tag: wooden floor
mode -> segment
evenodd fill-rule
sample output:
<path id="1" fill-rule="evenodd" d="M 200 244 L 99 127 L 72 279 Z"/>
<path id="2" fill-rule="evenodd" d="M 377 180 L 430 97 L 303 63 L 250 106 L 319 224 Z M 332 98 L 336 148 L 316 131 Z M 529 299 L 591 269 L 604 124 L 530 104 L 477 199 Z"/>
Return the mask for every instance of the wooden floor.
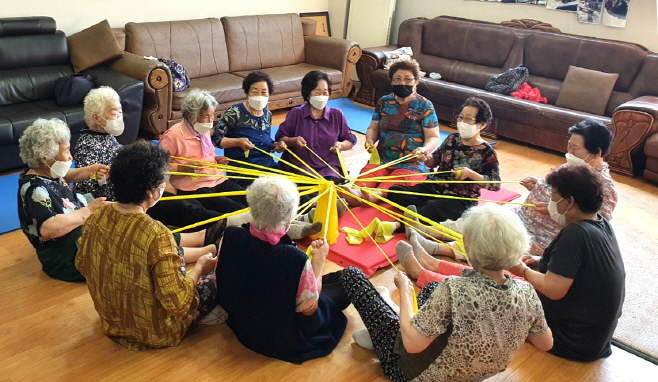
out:
<path id="1" fill-rule="evenodd" d="M 98 317 L 84 283 L 72 284 L 50 279 L 41 271 L 34 250 L 20 230 L 0 236 L 0 335 L 0 381 L 333 381 L 385 381 L 374 353 L 360 348 L 353 343 L 350 333 L 364 326 L 352 306 L 346 311 L 349 321 L 347 331 L 336 350 L 325 358 L 309 361 L 300 366 L 266 358 L 242 347 L 227 326 L 201 326 L 192 330 L 178 347 L 167 349 L 132 352 L 121 348 L 102 334 Z M 537 350 L 531 345 L 525 344 L 504 372 L 494 377 L 489 381 L 658 381 L 658 367 L 615 347 L 610 358 L 590 363 L 570 362 Z M 563 162 L 562 156 L 499 139 L 495 147 L 501 162 L 503 179 L 518 180 L 528 175 L 542 176 L 551 168 Z M 614 176 L 618 184 L 636 188 L 653 196 L 658 195 L 658 188 L 638 179 Z M 397 300 L 398 294 L 393 285 L 393 270 L 385 269 L 376 273 L 371 279 L 375 285 L 383 285 L 392 290 L 393 299 Z M 273 124 L 279 124 L 285 116 L 285 112 L 276 112 Z M 509 189 L 524 193 L 522 186 L 509 185 Z M 336 270 L 339 266 L 329 263 L 326 272 Z"/>

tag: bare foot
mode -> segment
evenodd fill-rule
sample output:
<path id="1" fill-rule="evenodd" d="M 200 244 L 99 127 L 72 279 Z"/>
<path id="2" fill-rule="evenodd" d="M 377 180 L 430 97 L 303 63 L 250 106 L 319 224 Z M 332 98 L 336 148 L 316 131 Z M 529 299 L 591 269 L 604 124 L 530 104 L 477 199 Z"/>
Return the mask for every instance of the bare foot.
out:
<path id="1" fill-rule="evenodd" d="M 353 208 L 354 207 L 358 207 L 362 205 L 362 201 L 357 198 L 363 198 L 363 194 L 362 191 L 356 188 L 345 188 L 345 190 L 349 192 L 349 194 L 343 193 L 341 193 L 341 197 L 345 199 L 349 207 Z"/>

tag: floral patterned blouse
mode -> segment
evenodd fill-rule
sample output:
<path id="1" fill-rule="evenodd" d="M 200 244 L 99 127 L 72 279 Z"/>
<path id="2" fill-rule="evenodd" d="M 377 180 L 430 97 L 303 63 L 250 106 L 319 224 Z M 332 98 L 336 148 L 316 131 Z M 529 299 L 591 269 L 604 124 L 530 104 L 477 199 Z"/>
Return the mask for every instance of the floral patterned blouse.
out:
<path id="1" fill-rule="evenodd" d="M 67 281 L 73 281 L 84 280 L 75 268 L 74 263 L 77 247 L 77 240 L 82 232 L 79 227 L 61 237 L 53 239 L 46 239 L 42 237 L 40 232 L 42 224 L 47 220 L 59 214 L 67 214 L 86 206 L 87 202 L 83 196 L 75 192 L 71 186 L 62 179 L 51 179 L 46 177 L 26 174 L 27 170 L 19 177 L 18 214 L 22 230 L 37 252 L 37 256 L 42 264 L 44 272 L 51 277 Z"/>
<path id="2" fill-rule="evenodd" d="M 438 129 L 438 120 L 431 102 L 425 98 L 417 94 L 415 99 L 405 104 L 400 104 L 396 99 L 394 94 L 384 95 L 378 102 L 372 117 L 372 121 L 379 121 L 379 128 L 380 132 L 379 143 L 377 148 L 382 164 L 395 160 L 407 155 L 424 144 L 424 129 Z M 411 170 L 417 172 L 425 172 L 426 168 L 423 163 L 414 161 L 397 164 L 396 168 Z"/>
<path id="3" fill-rule="evenodd" d="M 479 174 L 483 175 L 486 181 L 501 181 L 496 151 L 487 143 L 471 146 L 464 145 L 460 136 L 458 133 L 453 133 L 446 138 L 438 149 L 433 153 L 434 163 L 438 165 L 436 169 L 437 172 L 446 171 L 451 171 L 459 167 L 464 167 L 469 168 Z M 484 187 L 489 190 L 496 191 L 500 190 L 500 183 L 486 183 L 482 184 L 474 183 L 434 183 L 433 186 L 436 192 L 440 194 L 472 198 L 480 198 L 480 189 Z M 454 173 L 446 173 L 428 176 L 430 180 L 456 180 Z"/>
<path id="4" fill-rule="evenodd" d="M 103 132 L 88 129 L 84 129 L 81 133 L 75 147 L 75 152 L 74 156 L 76 168 L 84 167 L 95 164 L 101 164 L 109 166 L 112 160 L 116 155 L 121 146 L 114 136 Z M 83 194 L 91 194 L 94 198 L 105 197 L 107 201 L 114 201 L 113 184 L 108 180 L 103 186 L 96 178 L 75 183 L 75 190 Z"/>
<path id="5" fill-rule="evenodd" d="M 523 222 L 530 236 L 530 246 L 529 255 L 538 256 L 542 256 L 544 251 L 557 235 L 563 227 L 558 225 L 549 215 L 544 215 L 535 211 L 533 207 L 515 206 L 514 210 Z M 612 220 L 612 213 L 618 201 L 618 195 L 615 189 L 614 182 L 610 176 L 608 164 L 604 162 L 602 167 L 598 169 L 605 181 L 603 202 L 599 213 L 608 220 Z M 537 183 L 524 202 L 529 204 L 544 203 L 548 203 L 551 199 L 551 188 L 542 177 Z"/>

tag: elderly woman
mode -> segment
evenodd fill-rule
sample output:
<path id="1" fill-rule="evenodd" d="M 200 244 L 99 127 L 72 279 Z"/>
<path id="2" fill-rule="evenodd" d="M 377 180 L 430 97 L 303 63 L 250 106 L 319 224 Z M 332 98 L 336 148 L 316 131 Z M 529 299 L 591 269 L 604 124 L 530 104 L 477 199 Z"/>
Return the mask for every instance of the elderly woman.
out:
<path id="1" fill-rule="evenodd" d="M 184 120 L 174 125 L 161 136 L 159 145 L 172 156 L 186 159 L 172 158 L 171 171 L 189 173 L 189 175 L 173 175 L 170 180 L 172 186 L 176 188 L 178 195 L 221 193 L 221 192 L 244 191 L 242 187 L 232 180 L 225 177 L 223 172 L 218 170 L 194 167 L 204 165 L 197 162 L 185 160 L 189 159 L 211 163 L 226 164 L 226 157 L 216 157 L 210 135 L 213 124 L 214 113 L 218 103 L 209 92 L 197 89 L 193 89 L 183 101 L 181 108 Z M 237 196 L 198 198 L 199 202 L 208 209 L 221 213 L 231 212 L 245 208 L 247 203 L 244 195 Z M 202 175 L 216 175 L 214 176 L 197 176 Z"/>
<path id="2" fill-rule="evenodd" d="M 75 263 L 80 273 L 86 277 L 89 291 L 100 317 L 103 331 L 106 335 L 123 346 L 133 350 L 174 346 L 180 342 L 191 325 L 199 320 L 216 306 L 215 297 L 216 288 L 213 281 L 202 276 L 212 273 L 216 263 L 214 251 L 200 257 L 192 271 L 186 272 L 185 263 L 176 245 L 182 240 L 181 235 L 173 235 L 165 226 L 146 215 L 146 211 L 158 202 L 163 192 L 169 160 L 169 155 L 159 147 L 145 142 L 124 146 L 118 153 L 111 166 L 116 203 L 103 206 L 87 221 L 80 240 L 80 247 Z"/>
<path id="3" fill-rule="evenodd" d="M 342 171 L 336 150 L 344 151 L 350 150 L 355 142 L 355 138 L 351 133 L 344 115 L 339 109 L 326 107 L 331 91 L 331 81 L 326 73 L 319 71 L 311 71 L 302 78 L 301 91 L 305 104 L 291 109 L 285 120 L 280 126 L 275 139 L 286 146 L 302 160 L 323 177 L 337 177 Z M 306 172 L 312 172 L 303 163 L 285 151 L 282 155 L 282 159 L 295 165 Z M 281 169 L 295 173 L 301 172 L 281 162 Z M 330 167 L 312 153 L 306 147 L 310 149 L 324 160 Z"/>
<path id="4" fill-rule="evenodd" d="M 551 218 L 564 227 L 544 252 L 536 272 L 522 263 L 509 270 L 517 275 L 521 275 L 534 286 L 542 302 L 548 324 L 555 334 L 555 344 L 550 353 L 561 357 L 583 361 L 590 361 L 611 355 L 611 339 L 621 313 L 625 292 L 625 272 L 623 260 L 612 227 L 606 218 L 599 213 L 604 197 L 605 179 L 591 166 L 580 164 L 565 164 L 551 171 L 546 178 L 546 182 L 551 188 L 551 197 L 548 208 Z"/>
<path id="5" fill-rule="evenodd" d="M 570 137 L 566 155 L 567 163 L 587 163 L 601 175 L 605 181 L 603 191 L 603 202 L 599 212 L 608 220 L 612 220 L 612 213 L 616 205 L 618 198 L 613 181 L 610 175 L 608 165 L 603 159 L 608 152 L 613 140 L 613 136 L 607 127 L 593 120 L 584 120 L 569 128 Z M 537 207 L 517 206 L 512 208 L 523 222 L 530 236 L 530 249 L 528 255 L 524 257 L 524 261 L 530 266 L 535 267 L 540 256 L 563 227 L 552 219 L 545 205 L 551 197 L 551 188 L 544 179 L 533 177 L 527 177 L 521 182 L 530 192 L 524 203 L 537 205 Z M 427 252 L 432 255 L 439 255 L 464 259 L 458 252 L 454 250 L 458 248 L 454 242 L 443 245 L 419 236 L 418 240 Z M 462 219 L 443 221 L 441 224 L 457 232 L 462 232 Z M 437 232 L 425 230 L 429 234 L 441 238 Z"/>
<path id="6" fill-rule="evenodd" d="M 420 71 L 418 63 L 414 59 L 395 62 L 390 68 L 388 73 L 393 89 L 393 93 L 384 96 L 378 101 L 370 124 L 366 132 L 366 149 L 371 152 L 376 148 L 382 164 L 396 160 L 413 152 L 418 152 L 419 156 L 405 162 L 368 174 L 367 177 L 373 177 L 393 175 L 401 176 L 395 180 L 425 181 L 426 176 L 416 174 L 426 172 L 426 168 L 422 161 L 429 154 L 434 151 L 440 142 L 438 121 L 432 103 L 425 98 L 416 93 L 416 89 L 420 79 Z M 383 190 L 387 190 L 396 183 L 389 182 L 358 182 L 358 186 L 369 187 L 377 187 Z M 352 190 L 355 195 L 359 197 L 363 196 L 373 203 L 379 199 L 367 194 L 363 195 L 359 190 Z M 362 173 L 380 166 L 376 164 L 368 164 L 363 168 Z M 351 201 L 353 205 L 359 205 L 358 201 Z M 382 192 L 375 191 L 376 194 L 383 195 Z M 411 186 L 416 183 L 404 183 Z"/>
<path id="7" fill-rule="evenodd" d="M 495 150 L 486 142 L 480 136 L 481 131 L 485 129 L 491 121 L 492 115 L 489 105 L 481 99 L 472 97 L 466 100 L 457 119 L 458 133 L 454 133 L 448 136 L 437 150 L 424 162 L 427 167 L 443 173 L 427 177 L 433 181 L 500 181 L 498 161 Z M 501 188 L 499 183 L 428 183 L 411 186 L 396 185 L 391 187 L 388 199 L 395 203 L 413 210 L 417 208 L 419 214 L 436 222 L 440 222 L 450 219 L 458 219 L 467 209 L 476 205 L 482 187 L 496 192 Z M 396 193 L 392 191 L 402 191 L 423 194 L 437 194 L 455 198 L 438 198 L 427 195 L 411 195 Z M 396 223 L 396 229 L 402 229 L 401 223 Z M 467 198 L 472 200 L 464 200 L 459 198 Z"/>
<path id="8" fill-rule="evenodd" d="M 329 248 L 325 238 L 312 242 L 311 261 L 303 252 L 293 245 L 286 233 L 291 220 L 295 215 L 299 201 L 299 193 L 291 181 L 282 177 L 260 177 L 247 189 L 247 197 L 253 218 L 252 223 L 241 227 L 228 227 L 221 246 L 216 274 L 217 284 L 217 301 L 225 309 L 229 316 L 227 323 L 244 346 L 263 355 L 294 363 L 301 363 L 307 360 L 327 355 L 336 347 L 344 332 L 347 320 L 342 312 L 350 303 L 338 282 L 339 272 L 322 276 L 324 264 Z"/>
<path id="9" fill-rule="evenodd" d="M 73 190 L 69 183 L 105 176 L 108 170 L 107 166 L 96 164 L 76 169 L 71 169 L 72 158 L 70 152 L 70 132 L 68 126 L 59 119 L 38 119 L 25 130 L 19 140 L 20 158 L 30 167 L 20 175 L 18 194 L 18 213 L 22 230 L 36 250 L 37 256 L 42 265 L 42 269 L 48 276 L 65 281 L 84 281 L 84 277 L 75 269 L 74 262 L 78 246 L 78 240 L 81 234 L 81 227 L 93 212 L 106 203 L 104 198 L 95 199 L 88 205 L 84 197 Z"/>
<path id="10" fill-rule="evenodd" d="M 212 135 L 213 142 L 217 147 L 225 149 L 225 154 L 229 158 L 251 163 L 261 166 L 272 168 L 276 166 L 273 158 L 257 150 L 250 150 L 256 147 L 264 151 L 271 151 L 282 152 L 285 148 L 285 144 L 281 142 L 274 142 L 271 136 L 271 130 L 272 114 L 267 108 L 269 97 L 273 90 L 273 84 L 269 74 L 259 71 L 255 71 L 248 74 L 244 80 L 242 87 L 248 98 L 243 102 L 228 108 L 216 127 Z M 245 187 L 253 182 L 247 179 L 238 179 L 237 183 Z M 238 167 L 250 167 L 241 164 L 235 163 Z"/>
<path id="11" fill-rule="evenodd" d="M 432 282 L 425 286 L 418 296 L 419 311 L 414 316 L 412 300 L 413 286 L 405 274 L 397 272 L 394 281 L 400 292 L 399 316 L 382 298 L 360 270 L 350 267 L 341 274 L 340 281 L 365 324 L 385 375 L 395 381 L 477 381 L 485 379 L 504 370 L 515 353 L 527 339 L 540 349 L 546 351 L 552 347 L 552 334 L 545 321 L 541 304 L 531 285 L 504 275 L 503 270 L 518 262 L 527 248 L 528 239 L 522 224 L 514 214 L 496 206 L 488 205 L 471 209 L 466 213 L 464 240 L 473 269 L 461 271 L 462 277 L 450 277 L 442 282 Z M 400 242 L 397 246 L 406 246 L 411 253 L 408 243 Z"/>

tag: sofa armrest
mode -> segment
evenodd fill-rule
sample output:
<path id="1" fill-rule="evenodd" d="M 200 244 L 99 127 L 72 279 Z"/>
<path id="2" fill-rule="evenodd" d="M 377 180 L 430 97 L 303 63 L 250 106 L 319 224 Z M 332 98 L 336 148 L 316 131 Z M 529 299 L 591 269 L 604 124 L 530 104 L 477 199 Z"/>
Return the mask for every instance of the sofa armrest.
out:
<path id="1" fill-rule="evenodd" d="M 650 96 L 642 96 L 623 104 L 616 108 L 612 118 L 612 130 L 614 138 L 609 154 L 605 157 L 612 171 L 627 175 L 636 175 L 641 173 L 646 165 L 646 156 L 643 149 L 648 137 L 658 132 L 658 97 Z"/>
<path id="2" fill-rule="evenodd" d="M 172 82 L 170 70 L 165 64 L 156 60 L 146 59 L 144 57 L 125 51 L 123 56 L 110 64 L 111 68 L 117 71 L 144 83 L 144 97 L 141 128 L 148 136 L 157 137 L 162 133 L 167 130 L 167 120 L 171 117 L 172 97 Z"/>
<path id="3" fill-rule="evenodd" d="M 385 63 L 385 56 L 384 52 L 397 49 L 397 45 L 389 45 L 385 46 L 364 49 L 361 57 L 357 63 L 356 66 L 357 75 L 360 83 L 359 89 L 354 99 L 355 101 L 369 105 L 374 106 L 376 102 L 376 93 L 371 80 L 372 72 L 383 67 Z"/>
<path id="4" fill-rule="evenodd" d="M 83 71 L 87 74 L 95 76 L 94 82 L 96 86 L 107 86 L 113 88 L 119 95 L 123 111 L 123 116 L 125 128 L 123 133 L 118 138 L 121 144 L 127 144 L 133 142 L 137 137 L 139 132 L 144 92 L 144 84 L 140 81 L 125 75 L 110 68 L 105 66 L 100 66 Z"/>
<path id="5" fill-rule="evenodd" d="M 342 90 L 342 95 L 347 97 L 353 86 L 353 82 L 351 78 L 351 73 L 354 66 L 361 56 L 361 49 L 356 42 L 343 39 L 321 36 L 312 35 L 304 37 L 305 43 L 305 51 L 306 63 L 314 65 L 327 67 L 341 71 L 343 73 Z"/>

